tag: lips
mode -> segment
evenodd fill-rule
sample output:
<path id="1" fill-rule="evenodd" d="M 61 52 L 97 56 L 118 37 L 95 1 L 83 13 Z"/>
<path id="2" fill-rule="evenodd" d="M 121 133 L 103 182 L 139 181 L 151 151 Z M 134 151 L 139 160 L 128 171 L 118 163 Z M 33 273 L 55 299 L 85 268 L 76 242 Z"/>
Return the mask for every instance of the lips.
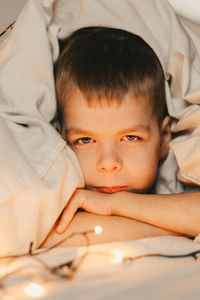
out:
<path id="1" fill-rule="evenodd" d="M 104 193 L 114 193 L 127 190 L 128 187 L 126 186 L 113 186 L 109 187 L 95 187 L 96 190 Z"/>

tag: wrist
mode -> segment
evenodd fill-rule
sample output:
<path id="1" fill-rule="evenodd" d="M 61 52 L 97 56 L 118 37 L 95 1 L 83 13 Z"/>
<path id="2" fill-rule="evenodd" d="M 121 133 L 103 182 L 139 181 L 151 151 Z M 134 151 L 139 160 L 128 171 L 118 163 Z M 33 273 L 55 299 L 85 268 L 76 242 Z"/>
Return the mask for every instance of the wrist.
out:
<path id="1" fill-rule="evenodd" d="M 108 208 L 110 211 L 110 215 L 117 215 L 117 208 L 118 202 L 117 197 L 117 193 L 112 193 L 114 194 L 110 194 L 109 197 L 109 201 L 107 202 L 108 204 Z"/>
<path id="2" fill-rule="evenodd" d="M 128 216 L 128 214 L 127 210 L 129 206 L 129 205 L 130 200 L 132 205 L 133 201 L 133 193 L 128 192 L 124 191 L 120 191 L 122 192 L 113 193 L 111 196 L 110 207 L 112 215 L 120 216 L 124 216 L 124 217 Z"/>
<path id="3" fill-rule="evenodd" d="M 143 210 L 145 209 L 146 205 L 146 195 L 142 194 L 135 193 L 131 192 L 124 191 L 116 193 L 112 200 L 112 209 L 113 215 L 121 216 L 142 221 L 143 221 Z M 145 203 L 145 208 L 144 206 Z"/>

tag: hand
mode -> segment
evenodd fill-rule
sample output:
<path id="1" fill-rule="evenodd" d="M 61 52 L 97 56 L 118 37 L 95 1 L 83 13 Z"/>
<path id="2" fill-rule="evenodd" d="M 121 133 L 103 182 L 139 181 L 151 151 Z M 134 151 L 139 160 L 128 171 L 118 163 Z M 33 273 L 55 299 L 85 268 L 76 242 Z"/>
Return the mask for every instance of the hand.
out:
<path id="1" fill-rule="evenodd" d="M 104 215 L 112 215 L 111 203 L 112 195 L 113 194 L 108 194 L 97 192 L 81 189 L 77 189 L 74 193 L 65 207 L 58 225 L 56 229 L 56 232 L 61 234 L 62 233 L 66 230 L 74 215 L 78 209 L 79 208 L 81 208 L 88 212 L 95 214 Z"/>

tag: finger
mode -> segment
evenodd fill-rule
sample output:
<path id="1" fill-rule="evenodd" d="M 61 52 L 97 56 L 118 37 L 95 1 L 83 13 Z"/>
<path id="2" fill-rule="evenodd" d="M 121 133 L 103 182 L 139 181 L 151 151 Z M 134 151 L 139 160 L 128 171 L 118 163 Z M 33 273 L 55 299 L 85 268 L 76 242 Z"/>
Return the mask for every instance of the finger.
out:
<path id="1" fill-rule="evenodd" d="M 84 197 L 82 202 L 82 206 L 81 207 L 88 212 L 95 214 L 104 215 L 111 215 L 111 210 L 110 205 L 111 195 L 109 195 L 102 193 L 91 191 L 87 191 L 87 197 Z"/>
<path id="2" fill-rule="evenodd" d="M 60 234 L 65 232 L 74 215 L 79 207 L 78 205 L 78 201 L 76 201 L 73 197 L 69 202 L 67 206 L 65 208 L 62 215 L 58 225 L 56 229 L 56 232 Z"/>

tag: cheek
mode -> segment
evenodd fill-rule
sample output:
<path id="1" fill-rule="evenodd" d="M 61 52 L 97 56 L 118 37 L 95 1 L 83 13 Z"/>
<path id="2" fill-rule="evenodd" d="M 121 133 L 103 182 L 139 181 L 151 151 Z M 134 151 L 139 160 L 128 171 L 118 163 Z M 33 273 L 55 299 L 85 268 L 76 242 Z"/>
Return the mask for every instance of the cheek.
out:
<path id="1" fill-rule="evenodd" d="M 126 168 L 129 174 L 129 177 L 132 183 L 131 185 L 139 190 L 147 190 L 151 187 L 154 182 L 156 178 L 158 165 L 158 152 L 154 147 L 152 151 L 150 147 L 143 147 L 145 148 L 141 148 L 135 153 L 126 153 Z"/>
<path id="2" fill-rule="evenodd" d="M 86 151 L 80 151 L 74 148 L 72 148 L 74 152 L 75 152 L 79 162 L 82 173 L 86 183 L 92 176 L 93 173 L 94 175 L 94 166 L 96 165 L 95 163 L 95 159 L 94 155 L 91 154 Z"/>
<path id="3" fill-rule="evenodd" d="M 144 164 L 141 165 L 140 172 L 140 176 L 139 180 L 141 180 L 141 182 L 145 189 L 146 188 L 151 187 L 153 184 L 155 180 L 157 175 L 158 162 L 157 160 L 153 161 L 153 160 L 148 163 Z"/>

